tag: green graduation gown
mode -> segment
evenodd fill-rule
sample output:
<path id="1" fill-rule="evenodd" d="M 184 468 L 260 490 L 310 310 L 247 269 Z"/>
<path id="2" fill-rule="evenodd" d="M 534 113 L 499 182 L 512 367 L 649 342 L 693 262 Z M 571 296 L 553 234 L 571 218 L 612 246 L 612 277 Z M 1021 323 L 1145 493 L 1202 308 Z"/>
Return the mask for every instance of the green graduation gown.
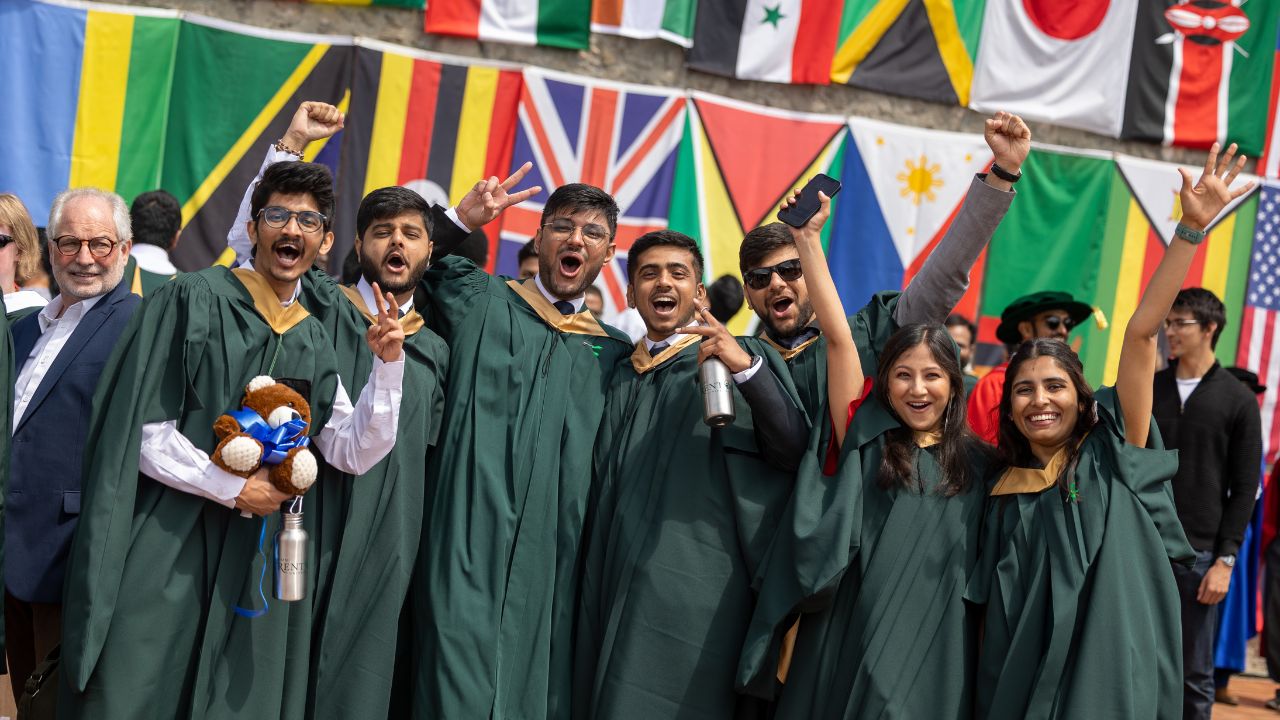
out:
<path id="1" fill-rule="evenodd" d="M 353 477 L 322 463 L 319 482 L 324 492 L 314 494 L 306 509 L 320 530 L 338 540 L 314 558 L 322 584 L 314 590 L 315 618 L 308 717 L 386 717 L 390 698 L 400 616 L 422 534 L 426 465 L 429 449 L 435 443 L 443 411 L 443 387 L 449 350 L 441 338 L 423 325 L 422 316 L 413 310 L 399 320 L 406 334 L 403 390 L 396 444 L 388 456 L 360 477 Z M 351 396 L 357 398 L 368 381 L 374 360 L 364 337 L 375 316 L 356 289 L 341 287 L 322 271 L 312 270 L 303 277 L 301 301 L 333 339 L 339 377 Z"/>
<path id="2" fill-rule="evenodd" d="M 1126 444 L 1118 397 L 1113 388 L 1103 388 L 1095 394 L 1099 421 L 1081 445 L 1067 491 L 1054 484 L 1056 473 L 1037 486 L 999 482 L 990 498 L 981 565 L 969 587 L 968 599 L 985 607 L 984 633 L 976 688 L 977 718 L 1175 719 L 1182 716 L 1182 694 L 1180 605 L 1170 561 L 1190 562 L 1194 557 L 1177 517 L 1169 481 L 1177 469 L 1177 452 L 1164 450 L 1153 422 L 1149 449 Z"/>
<path id="3" fill-rule="evenodd" d="M 714 430 L 704 424 L 702 395 L 699 391 L 696 335 L 650 358 L 642 344 L 636 350 L 636 366 L 623 368 L 610 391 L 597 456 L 597 496 L 592 504 L 575 662 L 575 717 L 648 720 L 657 718 L 712 719 L 743 717 L 753 712 L 755 701 L 734 693 L 734 671 L 755 598 L 750 584 L 791 490 L 792 474 L 767 465 L 757 445 L 750 407 L 735 387 L 736 421 Z M 796 404 L 800 403 L 779 356 L 770 349 L 760 354 Z"/>
<path id="4" fill-rule="evenodd" d="M 951 498 L 936 491 L 942 475 L 933 449 L 917 449 L 914 467 L 920 487 L 882 489 L 878 475 L 885 432 L 900 425 L 874 396 L 864 400 L 847 434 L 836 473 L 825 477 L 816 458 L 807 458 L 798 475 L 795 491 L 760 577 L 760 598 L 743 654 L 738 680 L 742 691 L 768 698 L 777 692 L 777 646 L 798 613 L 802 614 L 789 673 L 778 700 L 778 718 L 969 718 L 971 678 L 976 648 L 975 619 L 962 601 L 965 584 L 976 563 L 984 494 L 978 486 Z M 970 463 L 981 466 L 983 459 L 976 449 Z"/>
<path id="5" fill-rule="evenodd" d="M 123 280 L 129 284 L 130 292 L 141 297 L 147 297 L 176 276 L 151 272 L 140 267 L 134 257 L 130 256 L 127 262 Z"/>
<path id="6" fill-rule="evenodd" d="M 260 608 L 259 579 L 265 561 L 257 553 L 264 532 L 267 557 L 281 515 L 247 519 L 233 509 L 169 488 L 138 473 L 142 424 L 176 419 L 179 431 L 206 453 L 216 446 L 212 425 L 217 416 L 238 406 L 248 380 L 262 374 L 308 381 L 313 435 L 327 422 L 337 384 L 330 336 L 298 303 L 283 309 L 260 275 L 218 267 L 177 277 L 151 296 L 134 316 L 102 374 L 89 427 L 82 513 L 66 570 L 59 718 L 300 718 L 304 716 L 312 626 L 312 602 L 270 602 L 269 613 L 250 619 L 235 614 L 233 607 Z M 312 558 L 331 552 L 336 540 L 316 526 L 316 513 L 304 514 Z M 316 564 L 308 563 L 308 588 L 317 588 Z M 325 488 L 316 488 L 307 503 L 318 501 Z M 270 572 L 263 590 L 271 594 Z"/>
<path id="7" fill-rule="evenodd" d="M 534 286 L 488 275 L 468 260 L 449 256 L 430 268 L 423 280 L 429 297 L 426 323 L 450 345 L 451 357 L 442 434 L 428 464 L 427 514 L 412 598 L 412 710 L 415 717 L 537 720 L 569 716 L 573 626 L 578 587 L 583 516 L 592 475 L 591 458 L 604 407 L 604 394 L 615 369 L 632 351 L 630 339 L 583 313 L 561 316 Z"/>

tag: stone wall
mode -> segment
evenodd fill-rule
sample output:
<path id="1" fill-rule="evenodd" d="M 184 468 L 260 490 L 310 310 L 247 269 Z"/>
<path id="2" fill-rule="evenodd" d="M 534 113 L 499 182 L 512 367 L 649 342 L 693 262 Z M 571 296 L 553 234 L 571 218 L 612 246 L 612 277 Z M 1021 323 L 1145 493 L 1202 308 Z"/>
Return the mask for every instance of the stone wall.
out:
<path id="1" fill-rule="evenodd" d="M 262 27 L 323 34 L 358 35 L 430 51 L 535 65 L 578 74 L 637 83 L 701 90 L 759 104 L 794 110 L 860 116 L 911 125 L 963 132 L 981 132 L 981 116 L 971 110 L 841 86 L 793 86 L 730 79 L 686 70 L 683 63 L 684 49 L 662 40 L 637 40 L 593 33 L 589 50 L 580 52 L 482 42 L 424 34 L 422 12 L 393 8 L 339 6 L 267 0 L 107 0 L 121 4 L 172 8 Z M 1036 141 L 1058 145 L 1113 151 L 1170 161 L 1192 163 L 1202 162 L 1200 153 L 1146 143 L 1117 140 L 1082 131 L 1039 123 L 1031 124 Z"/>

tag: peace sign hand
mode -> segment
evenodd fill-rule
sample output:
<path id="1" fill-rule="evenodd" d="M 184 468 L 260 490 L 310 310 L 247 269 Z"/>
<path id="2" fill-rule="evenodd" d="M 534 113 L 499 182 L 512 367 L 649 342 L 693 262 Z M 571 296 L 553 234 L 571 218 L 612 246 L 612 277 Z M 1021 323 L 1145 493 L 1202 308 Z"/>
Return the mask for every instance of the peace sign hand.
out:
<path id="1" fill-rule="evenodd" d="M 1180 222 L 1194 230 L 1204 230 L 1228 204 L 1251 190 L 1255 183 L 1249 182 L 1234 191 L 1229 187 L 1245 166 L 1246 158 L 1243 154 L 1232 163 L 1237 147 L 1233 142 L 1219 160 L 1220 145 L 1215 142 L 1209 151 L 1202 174 L 1193 187 L 1190 172 L 1179 167 L 1184 182 L 1179 194 L 1183 214 Z"/>
<path id="2" fill-rule="evenodd" d="M 509 192 L 528 174 L 532 167 L 532 162 L 526 162 L 507 179 L 500 182 L 496 176 L 477 182 L 458 204 L 457 211 L 460 220 L 473 231 L 494 220 L 506 209 L 538 194 L 542 188 L 537 185 L 514 193 Z"/>
<path id="3" fill-rule="evenodd" d="M 382 294 L 379 285 L 375 282 L 372 287 L 377 307 L 377 317 L 375 323 L 371 325 L 366 335 L 367 343 L 371 351 L 384 362 L 395 362 L 402 359 L 405 333 L 398 319 L 398 310 L 394 296 L 390 293 Z"/>
<path id="4" fill-rule="evenodd" d="M 688 326 L 677 329 L 676 333 L 695 334 L 705 338 L 699 346 L 699 365 L 709 357 L 719 357 L 733 374 L 739 373 L 749 369 L 753 361 L 752 356 L 744 350 L 730 332 L 711 313 L 709 307 L 703 307 L 698 310 L 705 324 Z"/>

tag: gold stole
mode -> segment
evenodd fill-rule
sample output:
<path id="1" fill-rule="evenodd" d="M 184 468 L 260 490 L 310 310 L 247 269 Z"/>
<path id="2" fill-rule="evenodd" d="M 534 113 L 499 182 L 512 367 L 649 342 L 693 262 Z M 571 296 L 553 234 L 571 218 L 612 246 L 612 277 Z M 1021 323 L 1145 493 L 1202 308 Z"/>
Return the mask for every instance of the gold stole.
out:
<path id="1" fill-rule="evenodd" d="M 991 496 L 1027 493 L 1034 494 L 1040 493 L 1054 486 L 1060 476 L 1067 457 L 1067 450 L 1064 446 L 1056 452 L 1044 468 L 1035 468 L 1013 467 L 1007 469 L 990 492 Z"/>
<path id="2" fill-rule="evenodd" d="M 376 321 L 376 317 L 367 306 L 363 297 L 356 287 L 348 286 L 340 286 L 343 293 L 361 314 L 373 325 Z M 416 309 L 412 309 L 398 320 L 406 336 L 413 335 L 424 327 L 425 323 L 424 319 Z"/>
<path id="3" fill-rule="evenodd" d="M 661 365 L 687 347 L 702 340 L 700 335 L 687 335 L 661 351 L 655 356 L 651 356 L 644 338 L 637 342 L 631 358 L 632 364 L 637 373 L 642 375 Z"/>
<path id="4" fill-rule="evenodd" d="M 282 305 L 275 291 L 262 274 L 247 268 L 237 268 L 230 271 L 249 293 L 258 312 L 276 334 L 282 335 L 305 320 L 310 315 L 300 302 L 295 302 L 286 307 Z"/>
<path id="5" fill-rule="evenodd" d="M 566 315 L 562 314 L 548 301 L 534 284 L 534 279 L 530 278 L 522 283 L 511 279 L 506 283 L 534 310 L 545 323 L 558 332 L 606 337 L 610 337 L 589 311 Z"/>
<path id="6" fill-rule="evenodd" d="M 822 337 L 821 332 L 793 348 L 788 348 L 774 341 L 767 333 L 762 331 L 759 337 L 776 350 L 785 362 L 788 362 Z"/>

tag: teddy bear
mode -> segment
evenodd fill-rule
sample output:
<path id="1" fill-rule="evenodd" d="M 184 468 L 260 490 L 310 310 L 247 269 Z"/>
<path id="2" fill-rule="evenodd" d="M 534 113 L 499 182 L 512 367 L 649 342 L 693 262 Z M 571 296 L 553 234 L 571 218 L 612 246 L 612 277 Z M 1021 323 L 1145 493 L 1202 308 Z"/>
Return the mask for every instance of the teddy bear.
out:
<path id="1" fill-rule="evenodd" d="M 299 393 L 269 376 L 256 376 L 246 386 L 241 409 L 223 414 L 215 420 L 213 428 L 219 442 L 210 458 L 215 465 L 237 476 L 249 478 L 264 463 L 271 466 L 269 480 L 280 491 L 297 496 L 303 495 L 318 477 L 317 458 L 309 451 L 307 432 L 311 421 L 310 406 Z"/>

